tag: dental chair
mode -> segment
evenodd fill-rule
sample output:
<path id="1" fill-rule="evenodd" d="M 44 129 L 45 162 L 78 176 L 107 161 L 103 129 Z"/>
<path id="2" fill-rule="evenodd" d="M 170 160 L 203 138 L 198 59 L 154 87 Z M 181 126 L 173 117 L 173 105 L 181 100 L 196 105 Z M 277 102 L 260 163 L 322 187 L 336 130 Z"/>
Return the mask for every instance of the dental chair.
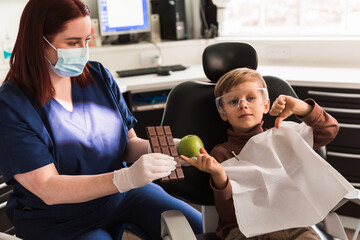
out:
<path id="1" fill-rule="evenodd" d="M 226 122 L 222 121 L 215 106 L 214 87 L 219 78 L 225 73 L 233 69 L 241 67 L 247 67 L 252 69 L 256 69 L 258 64 L 257 53 L 253 47 L 245 43 L 230 42 L 228 43 L 220 43 L 208 46 L 203 53 L 203 68 L 207 78 L 212 82 L 208 83 L 191 81 L 180 84 L 173 88 L 169 94 L 163 116 L 161 125 L 167 125 L 171 127 L 172 133 L 175 138 L 180 138 L 189 134 L 194 134 L 199 136 L 203 140 L 206 151 L 210 152 L 215 145 L 227 141 L 227 136 L 226 131 L 229 126 Z M 203 217 L 203 226 L 204 234 L 196 236 L 192 234 L 191 229 L 184 216 L 179 211 L 167 211 L 162 214 L 162 233 L 163 239 L 169 240 L 188 239 L 215 240 L 219 239 L 215 234 L 218 218 L 214 205 L 214 198 L 212 190 L 209 185 L 209 174 L 202 172 L 191 166 L 182 166 L 185 177 L 182 181 L 167 182 L 159 183 L 168 193 L 187 202 L 201 206 Z M 296 93 L 286 81 L 272 76 L 263 76 L 267 84 L 271 103 L 281 94 L 297 97 Z M 322 223 L 318 223 L 314 228 L 324 240 L 335 239 L 324 231 L 327 226 Z M 266 114 L 263 119 L 265 129 L 273 127 L 276 118 Z M 334 212 L 330 219 L 336 223 L 339 227 L 335 230 L 346 236 L 340 221 L 337 215 Z M 325 149 L 324 147 L 317 151 L 325 159 Z M 286 120 L 300 122 L 295 116 L 291 116 Z"/>

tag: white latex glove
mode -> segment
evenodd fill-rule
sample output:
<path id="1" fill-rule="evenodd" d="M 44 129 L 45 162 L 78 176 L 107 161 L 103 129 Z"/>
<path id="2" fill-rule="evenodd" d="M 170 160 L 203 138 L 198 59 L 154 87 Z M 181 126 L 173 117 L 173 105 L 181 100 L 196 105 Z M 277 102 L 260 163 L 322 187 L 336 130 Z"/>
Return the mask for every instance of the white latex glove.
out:
<path id="1" fill-rule="evenodd" d="M 114 171 L 113 181 L 114 185 L 118 188 L 119 192 L 125 192 L 135 188 L 141 187 L 146 185 L 157 179 L 159 179 L 170 175 L 171 171 L 175 170 L 176 162 L 173 157 L 166 155 L 158 153 L 149 153 L 151 154 L 146 154 L 140 157 L 131 167 L 127 168 L 123 168 L 119 170 Z"/>

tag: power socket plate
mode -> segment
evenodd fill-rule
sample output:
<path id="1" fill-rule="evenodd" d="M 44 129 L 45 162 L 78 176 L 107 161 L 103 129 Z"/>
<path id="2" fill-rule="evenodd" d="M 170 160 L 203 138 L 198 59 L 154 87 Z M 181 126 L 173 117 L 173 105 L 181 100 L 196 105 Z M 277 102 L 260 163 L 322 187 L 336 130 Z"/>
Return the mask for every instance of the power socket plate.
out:
<path id="1" fill-rule="evenodd" d="M 158 51 L 146 51 L 139 53 L 139 57 L 140 65 L 143 66 L 155 66 L 159 64 L 159 56 L 160 58 Z"/>
<path id="2" fill-rule="evenodd" d="M 270 60 L 279 60 L 283 61 L 290 60 L 290 47 L 286 46 L 269 46 L 267 49 L 267 59 Z"/>

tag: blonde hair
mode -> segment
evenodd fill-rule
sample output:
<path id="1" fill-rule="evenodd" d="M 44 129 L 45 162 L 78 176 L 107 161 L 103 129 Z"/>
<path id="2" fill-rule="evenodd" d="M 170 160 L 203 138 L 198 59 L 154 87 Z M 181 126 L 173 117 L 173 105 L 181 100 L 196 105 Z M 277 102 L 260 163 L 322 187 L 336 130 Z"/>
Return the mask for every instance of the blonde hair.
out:
<path id="1" fill-rule="evenodd" d="M 226 93 L 230 91 L 230 89 L 242 83 L 250 81 L 254 82 L 258 82 L 261 88 L 267 88 L 266 82 L 265 81 L 261 75 L 255 70 L 247 68 L 237 68 L 235 69 L 230 71 L 225 74 L 220 78 L 215 87 L 214 92 L 215 97 L 219 97 Z"/>

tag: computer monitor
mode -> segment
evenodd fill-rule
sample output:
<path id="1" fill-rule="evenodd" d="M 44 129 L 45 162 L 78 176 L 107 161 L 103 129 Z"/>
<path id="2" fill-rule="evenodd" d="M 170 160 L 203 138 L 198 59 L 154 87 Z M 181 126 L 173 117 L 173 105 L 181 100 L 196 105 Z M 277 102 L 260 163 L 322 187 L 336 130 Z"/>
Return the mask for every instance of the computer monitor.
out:
<path id="1" fill-rule="evenodd" d="M 101 36 L 117 35 L 137 33 L 144 32 L 150 32 L 150 9 L 149 0 L 98 0 L 98 5 L 100 28 Z"/>

